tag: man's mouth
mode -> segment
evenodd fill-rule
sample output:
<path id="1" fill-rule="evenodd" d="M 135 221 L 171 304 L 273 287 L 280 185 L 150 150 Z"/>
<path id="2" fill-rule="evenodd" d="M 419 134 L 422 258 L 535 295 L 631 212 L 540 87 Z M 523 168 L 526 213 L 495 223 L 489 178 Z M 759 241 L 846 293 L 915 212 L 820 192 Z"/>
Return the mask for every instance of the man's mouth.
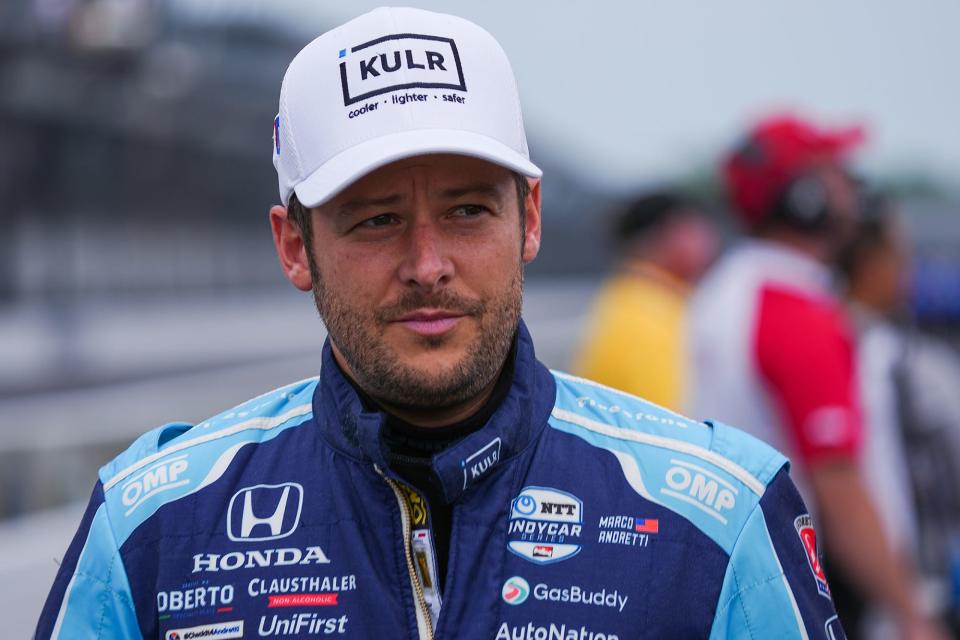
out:
<path id="1" fill-rule="evenodd" d="M 430 309 L 420 309 L 400 315 L 394 322 L 419 335 L 426 336 L 439 336 L 453 329 L 467 315 L 462 312 Z"/>

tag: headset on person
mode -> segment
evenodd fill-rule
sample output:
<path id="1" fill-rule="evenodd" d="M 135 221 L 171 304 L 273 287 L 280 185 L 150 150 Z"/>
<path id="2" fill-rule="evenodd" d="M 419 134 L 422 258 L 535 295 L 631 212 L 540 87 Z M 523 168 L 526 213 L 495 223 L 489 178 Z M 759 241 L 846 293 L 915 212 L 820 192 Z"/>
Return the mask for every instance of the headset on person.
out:
<path id="1" fill-rule="evenodd" d="M 812 232 L 821 232 L 828 229 L 832 218 L 827 187 L 822 178 L 811 171 L 804 171 L 790 178 L 782 188 L 759 224 L 766 225 L 777 222 L 783 223 L 795 229 Z M 754 167 L 765 164 L 768 158 L 762 142 L 751 137 L 740 146 L 735 153 L 737 160 L 745 165 Z"/>
<path id="2" fill-rule="evenodd" d="M 792 227 L 813 232 L 828 230 L 832 216 L 827 188 L 822 178 L 810 172 L 804 172 L 790 179 L 774 202 L 767 220 L 782 222 Z"/>

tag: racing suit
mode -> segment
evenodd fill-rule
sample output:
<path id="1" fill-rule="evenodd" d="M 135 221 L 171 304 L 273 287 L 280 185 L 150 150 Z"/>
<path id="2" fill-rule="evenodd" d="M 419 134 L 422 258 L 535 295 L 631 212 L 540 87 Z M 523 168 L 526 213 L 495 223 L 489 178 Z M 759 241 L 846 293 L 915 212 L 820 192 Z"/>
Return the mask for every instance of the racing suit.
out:
<path id="1" fill-rule="evenodd" d="M 720 423 L 698 423 L 609 388 L 547 369 L 536 360 L 529 334 L 521 322 L 512 384 L 504 400 L 483 427 L 434 456 L 433 466 L 453 511 L 449 564 L 443 593 L 438 590 L 428 504 L 387 467 L 380 431 L 386 416 L 366 409 L 325 348 L 320 376 L 267 393 L 195 426 L 174 423 L 149 432 L 102 470 L 80 528 L 67 552 L 39 622 L 38 638 L 198 638 L 283 637 L 555 639 L 674 638 L 842 638 L 805 509 L 789 478 L 787 460 L 766 444 Z"/>

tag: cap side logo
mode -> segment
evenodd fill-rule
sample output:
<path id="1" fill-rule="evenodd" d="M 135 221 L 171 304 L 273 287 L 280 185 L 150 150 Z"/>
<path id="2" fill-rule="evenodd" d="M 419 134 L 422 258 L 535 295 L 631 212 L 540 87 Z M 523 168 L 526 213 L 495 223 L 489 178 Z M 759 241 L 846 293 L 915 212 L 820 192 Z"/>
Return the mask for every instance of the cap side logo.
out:
<path id="1" fill-rule="evenodd" d="M 344 107 L 372 97 L 394 91 L 416 88 L 436 88 L 467 92 L 458 49 L 453 39 L 444 37 L 418 34 L 392 34 L 351 47 L 348 54 L 346 49 L 340 50 L 340 73 Z"/>
<path id="2" fill-rule="evenodd" d="M 278 156 L 281 150 L 280 137 L 280 116 L 276 115 L 274 122 L 274 137 L 275 151 Z"/>

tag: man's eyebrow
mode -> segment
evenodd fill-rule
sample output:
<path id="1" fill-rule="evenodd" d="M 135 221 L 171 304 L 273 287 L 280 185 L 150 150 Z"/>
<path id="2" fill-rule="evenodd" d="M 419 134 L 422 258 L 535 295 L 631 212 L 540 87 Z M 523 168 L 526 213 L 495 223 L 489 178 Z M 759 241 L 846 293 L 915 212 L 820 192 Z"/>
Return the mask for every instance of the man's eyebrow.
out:
<path id="1" fill-rule="evenodd" d="M 462 197 L 468 195 L 482 195 L 495 198 L 499 200 L 504 197 L 503 189 L 494 183 L 481 182 L 479 183 L 472 183 L 446 189 L 440 192 L 441 197 L 452 199 Z"/>
<path id="2" fill-rule="evenodd" d="M 357 211 L 368 208 L 383 207 L 398 204 L 402 198 L 400 194 L 388 196 L 380 198 L 362 198 L 349 201 L 338 206 L 336 211 L 338 215 L 342 216 L 349 215 Z"/>

